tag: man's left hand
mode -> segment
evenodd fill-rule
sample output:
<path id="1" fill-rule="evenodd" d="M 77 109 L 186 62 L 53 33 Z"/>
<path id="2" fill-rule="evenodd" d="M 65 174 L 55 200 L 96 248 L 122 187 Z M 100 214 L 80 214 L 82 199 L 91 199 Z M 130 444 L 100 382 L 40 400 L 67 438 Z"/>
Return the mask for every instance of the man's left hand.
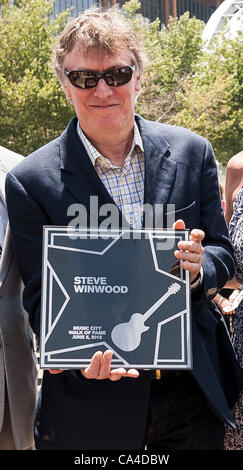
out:
<path id="1" fill-rule="evenodd" d="M 180 241 L 178 244 L 178 249 L 174 253 L 176 258 L 181 260 L 181 264 L 182 268 L 190 272 L 190 282 L 192 283 L 199 273 L 203 263 L 204 249 L 201 243 L 205 236 L 205 234 L 202 230 L 198 229 L 193 229 L 190 234 L 189 241 Z M 184 230 L 186 227 L 184 221 L 180 219 L 173 224 L 173 228 L 176 230 Z"/>

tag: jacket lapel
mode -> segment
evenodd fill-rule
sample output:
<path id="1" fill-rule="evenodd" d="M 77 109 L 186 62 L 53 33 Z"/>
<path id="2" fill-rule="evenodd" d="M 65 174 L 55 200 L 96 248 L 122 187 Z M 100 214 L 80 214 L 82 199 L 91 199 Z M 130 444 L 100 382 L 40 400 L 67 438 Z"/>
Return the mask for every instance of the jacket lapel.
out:
<path id="1" fill-rule="evenodd" d="M 2 285 L 2 284 L 7 274 L 11 259 L 11 255 L 9 250 L 7 248 L 8 243 L 7 238 L 7 233 L 9 230 L 7 226 L 7 228 L 4 243 L 4 248 L 2 252 L 2 255 L 0 263 L 0 290 Z M 0 196 L 5 205 L 6 204 L 5 197 L 5 179 L 6 175 L 5 166 L 2 172 L 2 168 L 0 168 Z M 0 162 L 0 163 L 2 167 L 2 162 Z"/>
<path id="2" fill-rule="evenodd" d="M 169 201 L 176 175 L 176 162 L 170 159 L 171 152 L 169 143 L 162 134 L 161 128 L 161 124 L 151 123 L 136 115 L 136 118 L 140 131 L 144 147 L 145 157 L 145 178 L 144 203 L 150 203 L 151 205 L 160 204 L 166 205 Z"/>
<path id="3" fill-rule="evenodd" d="M 97 174 L 77 133 L 77 118 L 74 118 L 60 138 L 60 151 L 62 178 L 66 188 L 76 200 L 84 205 L 89 213 L 91 196 L 98 196 L 98 211 L 103 204 L 114 204 L 114 201 L 108 192 Z M 136 115 L 136 119 L 144 146 L 145 160 L 144 204 L 148 203 L 152 205 L 159 204 L 164 206 L 164 212 L 166 212 L 165 207 L 169 200 L 175 179 L 176 173 L 176 163 L 170 159 L 170 144 L 163 136 L 161 130 L 161 124 L 151 123 Z M 103 219 L 99 217 L 99 222 Z"/>
<path id="4" fill-rule="evenodd" d="M 14 166 L 18 164 L 23 158 L 22 156 L 0 146 L 0 197 L 6 206 L 5 193 L 5 180 L 7 172 Z M 4 242 L 0 264 L 0 289 L 9 272 L 10 266 L 14 257 L 14 251 L 12 243 L 10 228 L 8 223 L 6 230 Z"/>
<path id="5" fill-rule="evenodd" d="M 103 204 L 108 202 L 113 202 L 113 200 L 98 176 L 82 143 L 77 133 L 77 118 L 74 118 L 69 125 L 66 131 L 62 135 L 60 139 L 60 146 L 61 168 L 63 172 L 63 180 L 65 185 L 68 190 L 79 202 L 83 202 L 85 194 L 89 198 L 90 195 L 98 195 Z"/>
<path id="6" fill-rule="evenodd" d="M 66 131 L 62 135 L 60 139 L 60 153 L 62 177 L 66 190 L 79 202 L 85 206 L 88 213 L 90 213 L 90 197 L 97 196 L 98 214 L 102 205 L 107 204 L 115 204 L 115 203 L 96 172 L 88 155 L 77 133 L 77 118 L 74 118 L 69 125 Z M 104 217 L 99 217 L 100 223 Z M 119 215 L 121 218 L 121 214 L 119 210 Z"/>
<path id="7" fill-rule="evenodd" d="M 0 291 L 2 286 L 2 285 L 7 275 L 12 261 L 14 256 L 14 251 L 12 246 L 11 233 L 9 227 L 9 223 L 7 226 L 4 243 L 1 260 L 0 263 Z"/>
<path id="8" fill-rule="evenodd" d="M 0 169 L 0 196 L 1 198 L 4 203 L 5 204 L 6 204 L 5 197 L 5 182 L 6 172 L 1 170 L 1 166 Z"/>

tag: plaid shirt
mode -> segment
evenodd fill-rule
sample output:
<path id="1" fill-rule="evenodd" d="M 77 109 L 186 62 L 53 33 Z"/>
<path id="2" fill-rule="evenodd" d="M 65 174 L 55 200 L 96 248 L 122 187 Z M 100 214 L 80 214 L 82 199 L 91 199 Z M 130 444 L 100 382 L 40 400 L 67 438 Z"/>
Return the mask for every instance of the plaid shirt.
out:
<path id="1" fill-rule="evenodd" d="M 109 159 L 102 156 L 92 145 L 82 131 L 78 122 L 77 130 L 81 140 L 87 152 L 96 171 L 115 203 L 117 205 L 128 222 L 134 228 L 141 228 L 142 220 L 142 214 L 144 195 L 144 151 L 141 137 L 136 122 L 134 126 L 134 138 L 130 153 L 127 155 L 123 169 L 112 164 Z"/>

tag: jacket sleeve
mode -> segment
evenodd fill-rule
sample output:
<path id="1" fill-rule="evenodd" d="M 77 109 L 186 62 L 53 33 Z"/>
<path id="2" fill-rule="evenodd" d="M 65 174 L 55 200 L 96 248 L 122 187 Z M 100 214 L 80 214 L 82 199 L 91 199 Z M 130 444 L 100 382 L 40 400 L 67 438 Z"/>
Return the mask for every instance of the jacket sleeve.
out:
<path id="1" fill-rule="evenodd" d="M 9 221 L 15 247 L 20 272 L 25 286 L 23 296 L 23 303 L 26 310 L 29 314 L 30 323 L 33 330 L 38 337 L 40 330 L 41 287 L 42 253 L 42 233 L 44 225 L 50 225 L 50 220 L 41 207 L 27 191 L 24 186 L 14 174 L 9 172 L 6 178 L 6 199 L 9 217 Z"/>
<path id="2" fill-rule="evenodd" d="M 216 295 L 216 292 L 224 286 L 226 282 L 234 276 L 234 268 L 233 249 L 229 237 L 220 197 L 218 182 L 216 162 L 210 142 L 206 141 L 206 148 L 201 173 L 200 214 L 200 227 L 205 233 L 205 238 L 203 242 L 205 250 L 203 267 L 204 275 L 203 287 L 205 296 L 212 298 Z"/>

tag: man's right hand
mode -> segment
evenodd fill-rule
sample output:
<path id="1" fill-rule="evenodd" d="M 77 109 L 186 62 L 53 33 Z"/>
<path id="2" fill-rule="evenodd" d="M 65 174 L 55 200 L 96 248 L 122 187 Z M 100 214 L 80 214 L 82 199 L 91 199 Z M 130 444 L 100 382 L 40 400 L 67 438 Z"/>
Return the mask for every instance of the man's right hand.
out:
<path id="1" fill-rule="evenodd" d="M 88 379 L 95 379 L 99 380 L 108 379 L 112 381 L 116 381 L 121 379 L 123 377 L 127 377 L 136 378 L 139 376 L 139 372 L 135 369 L 129 369 L 127 370 L 123 368 L 111 369 L 111 364 L 113 353 L 111 350 L 108 350 L 103 353 L 101 351 L 97 351 L 92 357 L 90 365 L 85 369 L 81 369 L 81 372 L 84 377 Z M 48 371 L 52 374 L 57 374 L 63 372 L 63 369 L 51 369 Z"/>
<path id="2" fill-rule="evenodd" d="M 49 372 L 54 375 L 54 374 L 58 374 L 64 371 L 64 369 L 49 369 Z"/>
<path id="3" fill-rule="evenodd" d="M 131 369 L 127 370 L 121 367 L 116 369 L 111 370 L 111 364 L 113 353 L 111 350 L 108 350 L 103 353 L 101 351 L 97 351 L 93 356 L 90 365 L 85 369 L 81 371 L 82 375 L 88 379 L 98 379 L 96 380 L 110 379 L 111 381 L 115 381 L 119 380 L 123 377 L 127 377 L 136 378 L 139 376 L 139 372 L 135 369 Z"/>

